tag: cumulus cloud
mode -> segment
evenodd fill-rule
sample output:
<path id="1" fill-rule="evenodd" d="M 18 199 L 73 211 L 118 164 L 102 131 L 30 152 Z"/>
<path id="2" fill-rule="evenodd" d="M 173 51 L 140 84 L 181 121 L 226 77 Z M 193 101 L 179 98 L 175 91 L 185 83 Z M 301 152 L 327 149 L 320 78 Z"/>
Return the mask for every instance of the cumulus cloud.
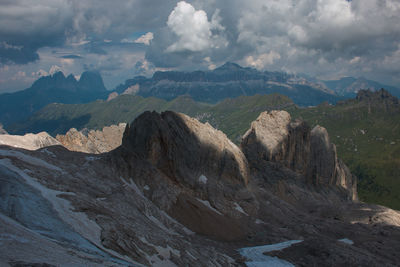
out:
<path id="1" fill-rule="evenodd" d="M 217 10 L 212 17 L 211 21 L 208 21 L 207 13 L 203 10 L 197 10 L 190 4 L 184 1 L 180 1 L 171 13 L 168 18 L 167 24 L 170 29 L 177 37 L 177 41 L 175 42 L 166 49 L 167 52 L 191 51 L 196 52 L 205 50 L 213 47 L 218 48 L 221 44 L 226 46 L 226 42 L 223 37 L 219 36 L 217 33 L 213 34 L 213 30 L 221 31 L 225 29 L 220 24 L 219 11 Z"/>
<path id="2" fill-rule="evenodd" d="M 79 73 L 85 69 L 96 69 L 100 71 L 109 85 L 134 75 L 136 61 L 147 62 L 151 70 L 159 68 L 172 68 L 184 70 L 211 69 L 228 61 L 263 69 L 305 73 L 323 78 L 346 76 L 364 76 L 384 82 L 400 85 L 400 29 L 398 22 L 400 15 L 400 2 L 396 0 L 323 0 L 189 0 L 180 2 L 157 0 L 127 0 L 116 3 L 108 0 L 36 0 L 34 4 L 28 0 L 2 0 L 0 4 L 0 79 L 5 81 L 19 71 L 30 73 L 43 69 L 47 70 L 53 65 L 61 66 L 65 71 Z M 125 38 L 139 32 L 146 33 L 138 38 Z M 0 90 L 8 86 L 5 82 L 0 84 Z M 56 49 L 60 54 L 51 54 Z M 80 55 L 81 59 L 70 55 Z M 129 44 L 120 41 L 125 39 Z M 64 57 L 63 63 L 60 55 Z"/>
<path id="3" fill-rule="evenodd" d="M 149 45 L 151 40 L 153 40 L 154 36 L 152 32 L 149 32 L 141 36 L 133 42 L 136 43 L 141 43 L 147 45 Z"/>
<path id="4" fill-rule="evenodd" d="M 268 65 L 272 65 L 275 61 L 281 59 L 280 54 L 274 51 L 270 51 L 269 53 L 265 53 L 254 57 L 252 56 L 250 56 L 246 57 L 244 61 L 245 65 L 253 67 L 259 69 L 265 69 Z"/>
<path id="5" fill-rule="evenodd" d="M 147 32 L 147 33 L 140 36 L 139 38 L 135 39 L 129 38 L 125 38 L 121 40 L 121 43 L 129 43 L 133 44 L 134 43 L 141 44 L 150 45 L 151 40 L 153 40 L 154 36 L 155 35 L 151 32 Z"/>

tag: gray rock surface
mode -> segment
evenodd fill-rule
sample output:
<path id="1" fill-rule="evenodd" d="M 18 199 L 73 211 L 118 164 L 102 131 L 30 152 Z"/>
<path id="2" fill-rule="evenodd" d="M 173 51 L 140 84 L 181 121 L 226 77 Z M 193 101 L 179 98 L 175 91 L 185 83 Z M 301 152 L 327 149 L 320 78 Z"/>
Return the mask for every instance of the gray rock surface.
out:
<path id="1" fill-rule="evenodd" d="M 223 133 L 184 115 L 170 112 L 160 114 L 148 112 L 139 117 L 125 129 L 122 146 L 108 153 L 93 155 L 69 151 L 59 145 L 31 151 L 0 145 L 0 265 L 6 266 L 16 262 L 45 264 L 57 266 L 70 264 L 80 266 L 240 266 L 247 260 L 238 254 L 239 248 L 277 243 L 289 240 L 305 240 L 274 254 L 294 264 L 307 266 L 333 264 L 356 266 L 396 266 L 399 261 L 398 249 L 400 245 L 400 212 L 383 207 L 355 202 L 343 197 L 340 187 L 333 185 L 329 173 L 319 172 L 318 185 L 307 182 L 303 173 L 292 169 L 283 164 L 290 155 L 298 155 L 292 150 L 295 145 L 285 146 L 284 152 L 279 145 L 274 160 L 250 158 L 251 149 L 244 153 L 227 139 Z M 313 135 L 310 130 L 309 143 L 330 144 L 322 129 Z M 352 245 L 337 241 L 345 238 L 352 240 Z M 301 124 L 297 122 L 291 126 L 296 130 Z M 270 155 L 254 146 L 255 151 Z M 329 159 L 331 146 L 325 150 Z M 339 160 L 336 168 L 344 170 Z"/>

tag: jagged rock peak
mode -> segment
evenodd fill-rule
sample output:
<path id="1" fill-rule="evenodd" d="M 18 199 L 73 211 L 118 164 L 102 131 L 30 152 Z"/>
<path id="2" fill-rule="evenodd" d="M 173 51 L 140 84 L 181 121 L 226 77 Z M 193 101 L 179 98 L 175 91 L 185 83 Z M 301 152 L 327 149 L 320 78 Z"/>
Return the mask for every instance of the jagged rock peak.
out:
<path id="1" fill-rule="evenodd" d="M 215 129 L 207 123 L 204 124 L 195 119 L 180 113 L 167 111 L 160 114 L 156 112 L 146 112 L 139 116 L 133 123 L 126 127 L 122 143 L 122 148 L 135 153 L 150 162 L 165 174 L 173 180 L 177 180 L 181 183 L 192 185 L 196 183 L 201 175 L 220 181 L 227 181 L 245 185 L 248 181 L 248 166 L 246 158 L 240 149 L 228 139 L 226 135 L 220 131 Z"/>
<path id="2" fill-rule="evenodd" d="M 116 148 L 121 145 L 122 137 L 127 123 L 119 123 L 121 124 L 103 127 L 103 130 L 90 130 L 84 129 L 80 131 L 74 128 L 70 129 L 65 135 L 57 135 L 56 138 L 63 146 L 72 151 L 76 151 L 81 152 L 98 154 L 108 152 Z"/>
<path id="3" fill-rule="evenodd" d="M 318 126 L 311 130 L 309 126 L 303 120 L 297 120 L 291 123 L 291 116 L 285 111 L 271 111 L 261 113 L 257 120 L 251 123 L 251 127 L 244 136 L 242 142 L 241 147 L 248 160 L 250 165 L 257 165 L 262 160 L 277 162 L 288 168 L 301 174 L 306 182 L 313 185 L 326 187 L 333 186 L 339 187 L 350 198 L 357 199 L 356 184 L 356 180 L 345 165 L 337 157 L 336 149 L 335 145 L 330 143 L 329 137 L 325 128 Z"/>
<path id="4" fill-rule="evenodd" d="M 82 73 L 78 83 L 81 88 L 84 89 L 101 91 L 105 91 L 106 89 L 104 85 L 103 80 L 99 72 L 93 71 L 86 71 Z"/>

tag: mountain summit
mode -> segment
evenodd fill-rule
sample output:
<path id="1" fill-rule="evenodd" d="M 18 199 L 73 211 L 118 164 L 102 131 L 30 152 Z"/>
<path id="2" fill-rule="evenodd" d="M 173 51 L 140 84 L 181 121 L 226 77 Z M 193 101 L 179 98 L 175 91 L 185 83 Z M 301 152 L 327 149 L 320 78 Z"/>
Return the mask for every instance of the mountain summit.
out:
<path id="1" fill-rule="evenodd" d="M 66 77 L 61 71 L 54 74 L 43 77 L 34 82 L 30 88 L 13 93 L 0 94 L 0 122 L 4 124 L 5 128 L 10 124 L 15 123 L 32 115 L 34 112 L 51 103 L 67 103 L 71 104 L 80 103 L 87 103 L 99 99 L 105 99 L 108 94 L 100 74 L 96 72 L 83 72 L 78 82 L 72 74 Z"/>
<path id="2" fill-rule="evenodd" d="M 333 92 L 321 84 L 314 83 L 303 78 L 282 72 L 277 72 L 259 71 L 253 68 L 246 67 L 246 68 L 234 63 L 227 62 L 223 65 L 213 70 L 205 71 L 181 72 L 177 71 L 158 71 L 150 78 L 145 78 L 141 76 L 128 80 L 114 90 L 119 94 L 132 92 L 137 95 L 147 97 L 151 96 L 168 100 L 172 100 L 182 95 L 190 95 L 194 100 L 202 102 L 215 103 L 227 98 L 233 98 L 244 95 L 251 96 L 257 94 L 264 94 L 279 93 L 288 96 L 297 104 L 302 106 L 317 105 L 323 101 L 327 101 L 333 103 L 339 99 Z M 128 90 L 131 88 L 135 88 L 135 90 Z"/>

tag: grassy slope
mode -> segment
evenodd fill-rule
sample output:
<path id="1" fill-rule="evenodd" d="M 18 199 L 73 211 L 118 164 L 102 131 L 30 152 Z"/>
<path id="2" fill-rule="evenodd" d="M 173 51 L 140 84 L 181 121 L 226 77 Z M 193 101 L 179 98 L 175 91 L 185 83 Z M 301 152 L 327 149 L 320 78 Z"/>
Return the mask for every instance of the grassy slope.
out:
<path id="1" fill-rule="evenodd" d="M 381 109 L 369 111 L 367 107 L 351 100 L 348 104 L 333 106 L 320 106 L 306 109 L 292 108 L 288 110 L 294 117 L 301 117 L 313 126 L 317 124 L 324 126 L 328 131 L 332 142 L 336 144 L 339 157 L 346 163 L 354 174 L 358 176 L 359 180 L 359 195 L 360 199 L 366 202 L 382 204 L 400 210 L 400 112 L 388 113 Z"/>
<path id="2" fill-rule="evenodd" d="M 123 122 L 129 122 L 146 110 L 155 110 L 159 112 L 165 110 L 174 110 L 197 118 L 204 122 L 207 121 L 215 127 L 226 133 L 228 137 L 236 143 L 240 143 L 240 138 L 262 111 L 274 109 L 284 109 L 291 113 L 292 118 L 302 118 L 313 126 L 318 124 L 327 128 L 332 142 L 336 144 L 339 156 L 359 178 L 359 196 L 362 201 L 382 204 L 393 208 L 400 209 L 400 112 L 387 112 L 380 109 L 369 111 L 365 105 L 354 100 L 338 106 L 321 105 L 311 108 L 298 108 L 285 96 L 275 94 L 271 95 L 244 96 L 233 99 L 227 99 L 215 105 L 200 103 L 186 97 L 182 97 L 169 101 L 153 98 L 144 98 L 137 96 L 123 95 L 109 102 L 100 101 L 82 105 L 74 105 L 52 104 L 41 110 L 24 125 L 17 125 L 16 129 L 20 128 L 32 132 L 37 132 L 45 129 L 52 134 L 66 132 L 70 127 L 96 129 L 108 125 Z"/>
<path id="3" fill-rule="evenodd" d="M 154 98 L 144 98 L 139 96 L 123 95 L 115 99 L 108 102 L 98 101 L 87 104 L 52 104 L 47 106 L 38 112 L 27 121 L 21 124 L 15 125 L 9 129 L 11 133 L 17 133 L 47 131 L 51 134 L 64 133 L 72 127 L 80 129 L 85 128 L 94 129 L 98 129 L 108 125 L 115 124 L 122 122 L 130 122 L 143 112 L 149 110 L 154 110 L 159 112 L 167 110 L 171 110 L 184 113 L 197 118 L 204 122 L 207 121 L 215 127 L 223 131 L 232 139 L 236 139 L 248 129 L 251 122 L 256 119 L 261 111 L 273 109 L 277 109 L 293 104 L 291 100 L 284 96 L 276 94 L 270 95 L 258 95 L 246 97 L 240 97 L 233 99 L 227 99 L 215 105 L 196 102 L 187 97 L 180 97 L 170 101 Z"/>

